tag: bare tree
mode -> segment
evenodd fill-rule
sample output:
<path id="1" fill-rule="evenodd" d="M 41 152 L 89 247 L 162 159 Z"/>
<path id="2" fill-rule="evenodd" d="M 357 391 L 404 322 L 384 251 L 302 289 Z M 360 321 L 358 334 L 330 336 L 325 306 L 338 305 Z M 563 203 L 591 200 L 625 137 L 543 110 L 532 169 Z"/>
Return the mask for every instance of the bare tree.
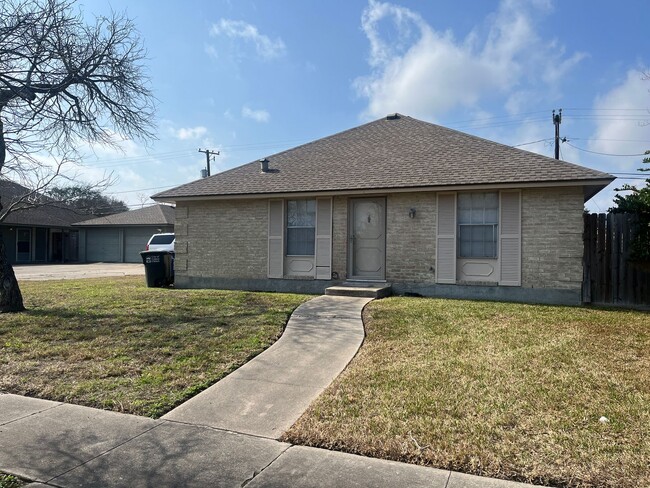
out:
<path id="1" fill-rule="evenodd" d="M 109 17 L 97 17 L 92 25 L 88 25 L 72 0 L 6 0 L 0 3 L 0 178 L 18 180 L 37 194 L 63 175 L 62 166 L 79 160 L 78 146 L 83 142 L 115 145 L 117 137 L 147 141 L 153 138 L 154 101 L 144 69 L 146 53 L 132 21 L 122 14 L 113 14 Z M 24 311 L 21 293 L 0 238 L 0 312 Z"/>
<path id="2" fill-rule="evenodd" d="M 140 203 L 140 208 L 144 208 L 147 203 L 150 199 L 150 198 L 147 194 L 143 193 L 137 193 L 136 196 Z"/>

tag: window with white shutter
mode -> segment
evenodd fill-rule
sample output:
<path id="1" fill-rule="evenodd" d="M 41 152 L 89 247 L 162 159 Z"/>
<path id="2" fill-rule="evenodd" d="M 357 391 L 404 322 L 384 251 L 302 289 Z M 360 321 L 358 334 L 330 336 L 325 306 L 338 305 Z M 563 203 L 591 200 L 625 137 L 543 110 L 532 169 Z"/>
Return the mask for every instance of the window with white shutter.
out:
<path id="1" fill-rule="evenodd" d="M 269 200 L 269 207 L 268 236 L 268 278 L 283 278 L 284 238 L 284 204 L 283 200 Z"/>
<path id="2" fill-rule="evenodd" d="M 506 286 L 521 286 L 521 192 L 517 190 L 515 191 L 500 191 L 500 237 L 499 241 L 500 253 L 500 279 L 499 284 Z"/>
<path id="3" fill-rule="evenodd" d="M 315 245 L 316 275 L 316 279 L 320 279 L 327 280 L 331 279 L 331 265 L 332 243 L 332 198 L 318 198 L 316 208 L 316 240 Z"/>
<path id="4" fill-rule="evenodd" d="M 438 216 L 437 221 L 436 248 L 436 283 L 455 284 L 456 278 L 456 193 L 438 193 L 437 198 L 437 212 Z"/>

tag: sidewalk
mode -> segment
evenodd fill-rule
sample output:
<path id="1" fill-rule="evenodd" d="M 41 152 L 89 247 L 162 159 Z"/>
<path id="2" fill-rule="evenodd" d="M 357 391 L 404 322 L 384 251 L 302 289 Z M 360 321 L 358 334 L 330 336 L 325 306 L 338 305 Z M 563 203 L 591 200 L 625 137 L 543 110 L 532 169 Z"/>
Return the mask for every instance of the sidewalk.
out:
<path id="1" fill-rule="evenodd" d="M 281 338 L 261 354 L 211 387 L 165 415 L 163 419 L 211 427 L 276 439 L 291 426 L 328 385 L 337 377 L 355 355 L 363 341 L 364 335 L 361 311 L 371 298 L 320 296 L 300 305 L 293 313 Z"/>
<path id="2" fill-rule="evenodd" d="M 306 447 L 295 446 L 269 439 L 212 428 L 184 424 L 167 420 L 155 420 L 78 406 L 6 394 L 0 396 L 0 470 L 50 486 L 99 488 L 112 487 L 241 487 L 326 487 L 337 486 L 461 488 L 510 488 L 530 486 L 521 484 L 470 476 L 452 472 Z"/>
<path id="3" fill-rule="evenodd" d="M 273 346 L 215 385 L 158 420 L 8 394 L 0 394 L 0 470 L 55 487 L 204 487 L 208 486 L 241 487 L 347 487 L 514 488 L 528 485 L 471 476 L 453 472 L 307 447 L 295 446 L 275 440 L 299 417 L 309 404 L 341 371 L 355 354 L 363 339 L 361 309 L 370 299 L 322 296 L 301 305 L 293 314 L 282 337 Z"/>

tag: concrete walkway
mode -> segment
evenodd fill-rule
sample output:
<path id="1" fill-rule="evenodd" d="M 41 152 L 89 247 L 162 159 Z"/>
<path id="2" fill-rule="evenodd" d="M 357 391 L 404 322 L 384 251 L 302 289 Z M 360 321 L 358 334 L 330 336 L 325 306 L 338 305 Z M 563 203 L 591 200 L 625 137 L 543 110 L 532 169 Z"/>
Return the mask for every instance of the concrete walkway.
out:
<path id="1" fill-rule="evenodd" d="M 363 339 L 360 311 L 369 299 L 322 296 L 303 304 L 294 312 L 283 336 L 269 349 L 209 389 L 158 420 L 8 394 L 0 394 L 0 470 L 50 486 L 63 487 L 251 487 L 351 487 L 510 488 L 530 486 L 406 464 L 287 444 L 274 440 L 295 421 L 309 404 L 341 371 L 356 352 Z"/>
<path id="2" fill-rule="evenodd" d="M 211 387 L 165 415 L 162 419 L 217 428 L 269 438 L 278 438 L 296 421 L 309 405 L 340 373 L 354 356 L 363 341 L 364 333 L 360 310 L 372 299 L 329 296 L 320 296 L 300 305 L 292 315 L 281 338 L 261 354 Z"/>

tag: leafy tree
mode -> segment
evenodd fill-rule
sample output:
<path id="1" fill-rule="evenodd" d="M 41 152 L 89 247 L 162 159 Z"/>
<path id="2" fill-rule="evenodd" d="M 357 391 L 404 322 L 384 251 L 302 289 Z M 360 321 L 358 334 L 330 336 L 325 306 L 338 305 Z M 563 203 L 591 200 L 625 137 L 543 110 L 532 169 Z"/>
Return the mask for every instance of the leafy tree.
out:
<path id="1" fill-rule="evenodd" d="M 625 195 L 617 194 L 614 199 L 615 206 L 609 209 L 610 212 L 635 214 L 638 219 L 635 230 L 635 237 L 631 244 L 631 258 L 640 261 L 650 261 L 650 177 L 645 180 L 646 185 L 640 189 L 634 185 L 624 184 L 621 188 L 617 188 L 616 191 L 629 191 L 630 193 Z M 643 158 L 643 164 L 650 164 L 650 157 Z M 644 172 L 650 171 L 649 167 L 643 167 L 638 170 Z M 645 152 L 646 155 L 650 154 L 650 150 Z"/>
<path id="2" fill-rule="evenodd" d="M 132 21 L 122 14 L 96 18 L 94 23 L 88 24 L 72 0 L 5 0 L 0 3 L 0 178 L 11 179 L 40 192 L 54 184 L 63 173 L 62 165 L 79 160 L 78 148 L 81 143 L 115 144 L 118 137 L 146 141 L 152 139 L 153 98 L 143 66 L 146 54 Z M 8 263 L 3 244 L 0 239 L 0 312 L 24 311 L 22 296 L 12 268 Z"/>
<path id="3" fill-rule="evenodd" d="M 118 199 L 101 194 L 101 191 L 90 185 L 74 185 L 63 187 L 54 187 L 47 190 L 47 195 L 57 201 L 64 202 L 69 206 L 81 213 L 98 217 L 128 211 L 129 209 L 126 203 Z"/>

